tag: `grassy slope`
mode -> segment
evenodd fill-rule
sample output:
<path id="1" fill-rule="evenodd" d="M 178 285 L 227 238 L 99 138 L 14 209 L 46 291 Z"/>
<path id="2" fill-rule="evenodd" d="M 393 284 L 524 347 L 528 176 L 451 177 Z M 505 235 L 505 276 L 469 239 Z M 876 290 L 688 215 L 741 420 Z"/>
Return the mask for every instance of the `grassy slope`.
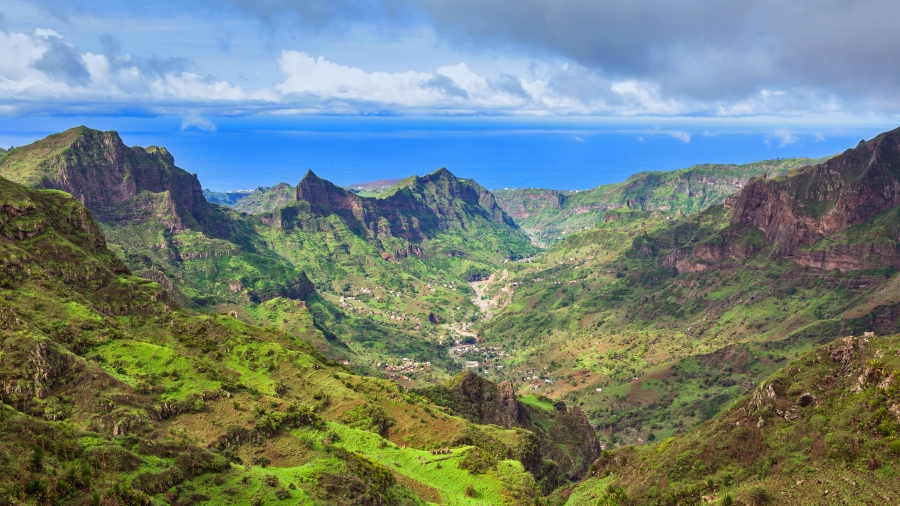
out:
<path id="1" fill-rule="evenodd" d="M 14 150 L 8 153 L 9 158 L 4 160 L 3 173 L 4 177 L 11 180 L 27 186 L 38 186 L 45 178 L 57 175 L 52 165 L 48 164 L 47 160 L 59 157 L 81 133 L 80 129 L 70 129 L 65 132 L 52 135 L 41 141 L 40 149 L 22 149 Z"/>
<path id="2" fill-rule="evenodd" d="M 508 266 L 508 277 L 487 290 L 507 307 L 481 329 L 488 343 L 520 351 L 495 378 L 515 380 L 522 393 L 536 383 L 544 394 L 580 405 L 613 443 L 635 443 L 682 432 L 708 418 L 780 366 L 782 361 L 806 350 L 813 343 L 851 331 L 869 330 L 892 321 L 894 271 L 890 267 L 843 273 L 799 267 L 790 260 L 769 258 L 770 247 L 757 230 L 729 226 L 729 209 L 717 206 L 688 218 L 636 212 L 588 231 L 573 234 L 538 258 Z M 676 274 L 662 265 L 674 246 L 723 243 L 746 247 L 746 259 L 708 262 L 708 271 Z M 897 211 L 891 210 L 832 239 L 867 241 L 880 235 Z"/>
<path id="3" fill-rule="evenodd" d="M 575 231 L 590 228 L 602 220 L 609 209 L 628 207 L 639 210 L 671 212 L 680 211 L 684 214 L 691 214 L 722 201 L 741 187 L 749 179 L 767 173 L 770 177 L 783 174 L 802 166 L 818 163 L 822 160 L 803 158 L 769 160 L 741 165 L 707 164 L 669 172 L 647 172 L 634 175 L 624 182 L 601 186 L 591 190 L 576 192 L 560 192 L 538 189 L 496 190 L 495 194 L 501 206 L 525 229 L 542 242 L 552 243 Z"/>
<path id="4" fill-rule="evenodd" d="M 741 504 L 829 505 L 893 503 L 900 491 L 897 485 L 900 420 L 900 358 L 900 336 L 840 339 L 828 345 L 816 347 L 790 363 L 720 415 L 687 434 L 665 440 L 656 445 L 623 449 L 604 455 L 594 466 L 595 477 L 577 486 L 566 504 L 595 504 L 606 495 L 610 485 L 623 488 L 627 499 L 603 504 L 697 504 L 703 495 L 722 505 L 728 495 Z"/>
<path id="5" fill-rule="evenodd" d="M 461 504 L 509 501 L 536 494 L 533 479 L 514 461 L 500 460 L 516 453 L 518 433 L 468 424 L 386 381 L 357 376 L 331 364 L 302 340 L 272 328 L 257 328 L 225 315 L 202 315 L 179 309 L 159 284 L 128 274 L 121 262 L 110 252 L 87 210 L 64 192 L 27 190 L 0 178 L 2 290 L 0 294 L 0 379 L 5 387 L 0 410 L 3 454 L 0 490 L 12 500 L 80 504 L 90 502 L 90 493 L 116 497 L 120 504 L 169 503 L 189 504 L 208 499 L 220 504 L 295 504 L 298 498 L 331 504 L 351 504 L 365 499 L 378 503 L 416 503 L 439 488 L 444 499 Z M 447 446 L 456 448 L 441 471 L 427 471 L 411 465 L 430 453 L 419 450 Z M 454 462 L 470 461 L 474 443 L 495 457 L 483 474 L 461 473 Z M 474 483 L 476 498 L 465 496 L 465 482 Z"/>
<path id="6" fill-rule="evenodd" d="M 271 187 L 258 189 L 235 203 L 234 208 L 239 211 L 251 214 L 259 214 L 265 212 L 270 212 L 289 204 L 295 200 L 295 191 L 294 187 L 286 183 L 280 183 Z"/>

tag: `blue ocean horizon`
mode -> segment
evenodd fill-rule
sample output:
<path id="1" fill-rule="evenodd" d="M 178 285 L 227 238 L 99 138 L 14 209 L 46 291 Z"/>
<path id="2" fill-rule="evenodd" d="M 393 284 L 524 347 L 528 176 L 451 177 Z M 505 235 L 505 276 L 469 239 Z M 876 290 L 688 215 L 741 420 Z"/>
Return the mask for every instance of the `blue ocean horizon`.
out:
<path id="1" fill-rule="evenodd" d="M 249 189 L 284 182 L 295 185 L 308 170 L 341 186 L 384 179 L 423 175 L 444 166 L 459 177 L 473 179 L 489 189 L 518 188 L 547 188 L 559 190 L 582 190 L 623 181 L 638 172 L 675 170 L 703 163 L 747 163 L 761 160 L 801 156 L 817 158 L 841 152 L 894 126 L 882 123 L 847 126 L 804 124 L 787 128 L 760 121 L 750 125 L 705 119 L 602 119 L 323 117 L 292 118 L 248 117 L 211 118 L 216 131 L 183 129 L 177 118 L 26 118 L 0 127 L 0 146 L 24 145 L 52 133 L 83 124 L 96 129 L 118 131 L 126 144 L 167 146 L 178 166 L 197 174 L 204 188 L 219 191 Z"/>

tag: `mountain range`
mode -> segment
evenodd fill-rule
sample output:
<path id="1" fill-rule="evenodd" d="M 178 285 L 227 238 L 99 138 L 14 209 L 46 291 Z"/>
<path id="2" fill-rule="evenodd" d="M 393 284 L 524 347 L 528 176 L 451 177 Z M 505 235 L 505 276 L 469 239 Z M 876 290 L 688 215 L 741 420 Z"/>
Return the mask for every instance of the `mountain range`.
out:
<path id="1" fill-rule="evenodd" d="M 899 308 L 900 129 L 884 133 L 832 158 L 772 160 L 740 166 L 697 166 L 669 173 L 643 173 L 619 184 L 582 192 L 486 189 L 443 168 L 423 176 L 340 188 L 309 171 L 300 182 L 233 194 L 210 193 L 162 147 L 126 147 L 117 134 L 79 127 L 0 154 L 2 277 L 0 307 L 3 456 L 0 489 L 9 503 L 134 504 L 170 503 L 475 504 L 824 504 L 891 502 L 900 424 L 896 363 Z"/>

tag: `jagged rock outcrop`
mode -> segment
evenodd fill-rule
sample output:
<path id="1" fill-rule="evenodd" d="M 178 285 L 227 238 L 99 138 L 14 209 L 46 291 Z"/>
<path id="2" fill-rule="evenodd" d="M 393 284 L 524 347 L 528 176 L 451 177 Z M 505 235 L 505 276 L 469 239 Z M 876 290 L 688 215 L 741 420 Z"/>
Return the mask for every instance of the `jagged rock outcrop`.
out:
<path id="1" fill-rule="evenodd" d="M 880 135 L 821 164 L 805 168 L 785 178 L 754 180 L 744 188 L 733 209 L 732 223 L 751 225 L 763 231 L 767 239 L 775 244 L 777 253 L 784 256 L 793 256 L 802 245 L 809 245 L 863 221 L 886 209 L 900 204 L 900 128 Z"/>
<path id="2" fill-rule="evenodd" d="M 673 249 L 671 253 L 663 259 L 663 266 L 679 273 L 686 272 L 692 273 L 705 271 L 714 267 L 717 263 L 727 259 L 743 259 L 756 251 L 742 244 L 700 244 L 693 247 Z"/>
<path id="3" fill-rule="evenodd" d="M 527 411 L 516 398 L 512 384 L 508 382 L 503 382 L 498 385 L 468 370 L 459 375 L 451 384 L 449 392 L 454 402 L 452 408 L 473 422 L 483 424 L 492 424 L 507 428 L 518 427 L 526 427 L 529 422 Z"/>
<path id="4" fill-rule="evenodd" d="M 102 132 L 81 126 L 49 137 L 12 151 L 0 161 L 0 174 L 15 182 L 31 187 L 62 190 L 72 194 L 105 221 L 116 220 L 123 214 L 122 219 L 129 220 L 159 211 L 164 211 L 177 218 L 171 226 L 178 228 L 194 225 L 193 218 L 203 211 L 207 204 L 197 176 L 175 166 L 173 156 L 163 147 L 126 147 L 116 131 Z M 165 196 L 156 198 L 147 198 L 148 194 Z"/>
<path id="5" fill-rule="evenodd" d="M 295 193 L 297 202 L 309 204 L 311 212 L 318 216 L 340 215 L 354 232 L 374 238 L 396 237 L 417 243 L 441 230 L 454 229 L 466 230 L 469 220 L 479 217 L 499 225 L 516 228 L 515 224 L 500 208 L 491 193 L 473 181 L 458 178 L 445 169 L 441 169 L 422 177 L 417 176 L 406 179 L 378 198 L 365 198 L 332 184 L 309 171 L 296 187 Z M 275 220 L 283 223 L 286 217 L 283 211 Z M 267 215 L 263 220 L 272 220 Z"/>

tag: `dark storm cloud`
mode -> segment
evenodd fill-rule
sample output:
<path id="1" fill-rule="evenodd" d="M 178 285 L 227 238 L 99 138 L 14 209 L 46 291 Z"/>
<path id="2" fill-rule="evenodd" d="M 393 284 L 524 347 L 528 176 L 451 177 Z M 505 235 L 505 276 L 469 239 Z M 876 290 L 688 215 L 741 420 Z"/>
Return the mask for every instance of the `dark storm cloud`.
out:
<path id="1" fill-rule="evenodd" d="M 32 67 L 63 82 L 76 85 L 86 85 L 90 79 L 90 74 L 77 50 L 73 46 L 63 39 L 58 37 L 49 37 L 47 40 L 48 48 L 40 58 L 32 64 Z"/>
<path id="2" fill-rule="evenodd" d="M 110 63 L 110 67 L 117 70 L 125 68 L 138 68 L 144 75 L 162 77 L 171 73 L 179 73 L 187 71 L 196 66 L 192 60 L 181 57 L 162 57 L 155 55 L 144 58 L 121 54 L 122 44 L 109 34 L 105 33 L 100 36 L 104 55 Z"/>
<path id="3" fill-rule="evenodd" d="M 440 33 L 463 45 L 477 46 L 488 42 L 518 46 L 571 58 L 610 77 L 648 79 L 659 83 L 664 92 L 702 99 L 733 99 L 766 88 L 814 87 L 849 95 L 893 95 L 900 81 L 900 30 L 896 30 L 896 20 L 900 19 L 900 3 L 893 0 L 764 0 L 753 2 L 723 2 L 719 0 L 648 0 L 626 1 L 592 0 L 421 0 L 422 7 L 430 14 Z"/>

